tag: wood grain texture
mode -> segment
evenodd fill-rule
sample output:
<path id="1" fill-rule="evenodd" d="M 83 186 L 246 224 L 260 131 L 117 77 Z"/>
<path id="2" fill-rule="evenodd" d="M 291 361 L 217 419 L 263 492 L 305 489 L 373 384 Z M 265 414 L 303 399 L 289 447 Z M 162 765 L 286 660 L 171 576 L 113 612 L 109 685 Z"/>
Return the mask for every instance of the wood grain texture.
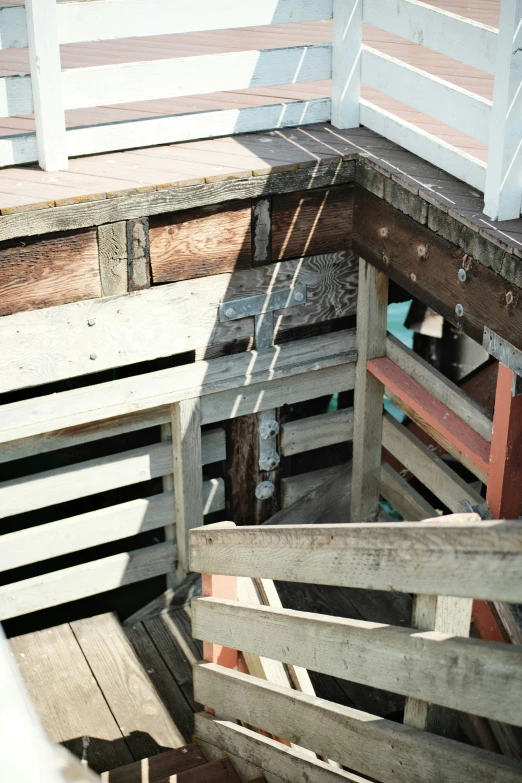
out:
<path id="1" fill-rule="evenodd" d="M 424 700 L 450 708 L 518 725 L 522 724 L 522 715 L 517 690 L 522 680 L 521 653 L 516 646 L 466 639 L 431 631 L 421 632 L 413 629 L 262 606 L 256 607 L 229 600 L 213 598 L 198 598 L 192 603 L 194 635 L 215 644 L 225 645 L 303 667 L 311 670 Z M 474 671 L 474 688 L 469 688 L 469 673 Z"/>
<path id="2" fill-rule="evenodd" d="M 168 779 L 169 775 L 179 774 L 187 770 L 205 765 L 207 761 L 198 745 L 192 743 L 180 749 L 176 749 L 159 754 L 148 759 L 146 765 L 149 778 L 148 783 L 159 783 L 164 779 Z M 107 783 L 143 783 L 143 764 L 141 760 L 111 771 Z"/>
<path id="3" fill-rule="evenodd" d="M 0 315 L 2 316 L 21 311 L 47 307 L 97 297 L 102 294 L 98 261 L 98 248 L 95 230 L 87 230 L 52 238 L 20 243 L 5 243 L 0 250 Z"/>
<path id="4" fill-rule="evenodd" d="M 174 404 L 171 409 L 172 445 L 174 484 L 176 488 L 175 499 L 175 518 L 178 562 L 181 572 L 188 573 L 188 543 L 189 531 L 203 524 L 204 507 L 202 485 L 202 444 L 200 398 L 191 398 Z"/>
<path id="5" fill-rule="evenodd" d="M 259 729 L 272 732 L 339 762 L 353 770 L 374 780 L 389 781 L 391 768 L 395 770 L 394 779 L 400 783 L 432 783 L 435 779 L 441 783 L 482 783 L 519 780 L 522 769 L 520 764 L 463 744 L 449 742 L 421 731 L 412 731 L 392 721 L 377 718 L 367 713 L 319 699 L 311 695 L 292 692 L 277 684 L 260 681 L 239 672 L 227 670 L 213 664 L 204 663 L 196 666 L 194 673 L 196 692 L 201 700 L 221 713 L 227 714 Z"/>
<path id="6" fill-rule="evenodd" d="M 422 496 L 422 495 L 409 485 L 409 483 L 387 463 L 383 463 L 381 467 L 380 484 L 380 493 L 401 516 L 406 520 L 418 520 L 435 517 L 437 512 Z"/>
<path id="7" fill-rule="evenodd" d="M 154 755 L 163 749 L 180 747 L 184 745 L 185 739 L 166 709 L 159 694 L 142 666 L 115 615 L 110 613 L 72 622 L 71 628 L 118 724 L 135 758 L 142 758 Z"/>
<path id="8" fill-rule="evenodd" d="M 148 217 L 127 221 L 126 233 L 128 266 L 128 289 L 130 292 L 144 289 L 150 287 L 151 283 L 150 257 L 149 224 Z"/>
<path id="9" fill-rule="evenodd" d="M 344 409 L 305 418 L 283 424 L 281 431 L 281 453 L 286 456 L 345 442 L 351 440 L 353 436 L 353 409 Z"/>
<path id="10" fill-rule="evenodd" d="M 310 255 L 315 255 L 350 250 L 353 212 L 353 190 L 351 185 L 323 190 L 319 189 L 306 193 L 301 192 L 284 195 L 275 195 L 272 200 L 272 256 L 274 260 Z"/>
<path id="11" fill-rule="evenodd" d="M 438 235 L 435 226 L 433 231 L 420 225 L 412 219 L 365 190 L 357 188 L 354 218 L 354 248 L 366 259 L 423 302 L 481 344 L 485 325 L 520 349 L 522 348 L 522 299 L 518 288 L 484 265 L 475 261 L 460 248 Z M 465 283 L 458 280 L 458 270 L 463 267 L 468 271 Z M 463 306 L 463 317 L 457 317 L 455 310 L 458 303 Z"/>
<path id="12" fill-rule="evenodd" d="M 98 227 L 98 245 L 102 296 L 121 295 L 127 293 L 127 258 L 126 225 L 125 220 L 117 223 L 105 224 Z"/>
<path id="13" fill-rule="evenodd" d="M 272 199 L 269 197 L 252 200 L 252 222 L 251 229 L 252 251 L 252 261 L 253 265 L 259 265 L 272 262 Z"/>
<path id="14" fill-rule="evenodd" d="M 56 742 L 63 742 L 67 748 L 80 758 L 85 754 L 89 766 L 98 772 L 130 763 L 133 757 L 90 669 L 69 625 L 62 625 L 11 639 L 10 645 L 32 700 L 51 739 Z M 84 748 L 83 737 L 89 738 Z"/>
<path id="15" fill-rule="evenodd" d="M 213 205 L 183 212 L 152 218 L 150 224 L 150 246 L 152 273 L 154 283 L 163 283 L 232 271 L 250 266 L 251 252 L 251 207 L 249 201 L 233 202 L 227 206 Z"/>

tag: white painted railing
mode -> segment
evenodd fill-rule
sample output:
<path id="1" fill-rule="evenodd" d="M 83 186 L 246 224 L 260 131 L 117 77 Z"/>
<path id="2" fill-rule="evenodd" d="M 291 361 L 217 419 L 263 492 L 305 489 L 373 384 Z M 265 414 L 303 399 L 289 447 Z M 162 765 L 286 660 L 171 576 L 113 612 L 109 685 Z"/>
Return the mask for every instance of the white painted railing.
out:
<path id="1" fill-rule="evenodd" d="M 30 47 L 31 74 L 0 78 L 0 117 L 35 114 L 36 133 L 0 138 L 0 166 L 37 160 L 48 171 L 67 167 L 67 157 L 142 146 L 330 120 L 339 128 L 350 128 L 362 123 L 485 193 L 485 213 L 492 218 L 508 219 L 520 216 L 522 185 L 522 0 L 502 0 L 499 30 L 416 0 L 229 0 L 224 4 L 211 0 L 76 0 L 58 3 L 54 0 L 27 0 L 24 6 L 0 8 L 0 48 Z M 333 44 L 287 47 L 60 70 L 59 45 L 63 44 L 165 34 L 333 19 Z M 65 129 L 65 110 L 319 80 L 332 78 L 332 97 L 252 107 L 167 116 Z M 494 76 L 493 102 L 362 43 L 363 21 Z M 489 148 L 488 163 L 359 96 L 362 83 L 477 140 Z"/>

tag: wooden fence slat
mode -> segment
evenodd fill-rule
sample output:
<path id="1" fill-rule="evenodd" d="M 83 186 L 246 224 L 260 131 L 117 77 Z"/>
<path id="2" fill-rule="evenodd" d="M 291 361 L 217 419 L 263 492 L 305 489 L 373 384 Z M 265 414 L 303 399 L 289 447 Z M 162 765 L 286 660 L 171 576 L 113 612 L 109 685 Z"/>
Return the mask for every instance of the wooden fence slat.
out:
<path id="1" fill-rule="evenodd" d="M 192 624 L 194 637 L 248 651 L 325 674 L 427 701 L 461 711 L 517 725 L 522 725 L 519 694 L 522 686 L 522 652 L 516 646 L 456 637 L 434 631 L 421 632 L 417 630 L 375 623 L 269 607 L 254 607 L 237 602 L 202 597 L 192 602 Z M 469 671 L 474 671 L 473 689 L 469 687 Z"/>
<path id="2" fill-rule="evenodd" d="M 342 128 L 358 127 L 360 123 L 360 91 L 361 71 L 360 52 L 362 44 L 362 34 L 363 4 L 362 0 L 334 0 L 333 9 L 332 50 L 332 123 L 335 127 Z"/>
<path id="3" fill-rule="evenodd" d="M 287 456 L 327 446 L 350 441 L 353 437 L 353 409 L 344 409 L 305 418 L 283 424 L 281 428 L 281 452 L 283 456 Z"/>
<path id="4" fill-rule="evenodd" d="M 330 467 L 288 477 L 281 480 L 281 508 L 287 508 L 295 503 L 324 484 L 341 475 L 346 472 L 348 482 L 350 478 L 345 465 Z"/>
<path id="5" fill-rule="evenodd" d="M 105 592 L 126 585 L 165 574 L 174 569 L 176 554 L 175 548 L 168 544 L 159 544 L 86 563 L 0 587 L 0 620 L 3 620 Z"/>
<path id="6" fill-rule="evenodd" d="M 383 463 L 381 467 L 380 488 L 380 493 L 401 516 L 406 520 L 419 520 L 436 517 L 437 513 L 435 509 L 403 478 L 386 463 Z"/>
<path id="7" fill-rule="evenodd" d="M 434 778 L 443 783 L 487 783 L 493 779 L 497 783 L 513 783 L 520 780 L 522 767 L 519 763 L 468 745 L 448 741 L 425 732 L 408 729 L 400 724 L 306 694 L 295 693 L 277 684 L 257 680 L 240 672 L 227 670 L 211 664 L 201 664 L 194 667 L 194 683 L 196 698 L 218 711 L 261 729 L 283 735 L 295 743 L 311 749 L 371 778 L 387 783 L 390 779 L 390 770 L 394 769 L 393 778 L 398 783 L 433 783 Z"/>
<path id="8" fill-rule="evenodd" d="M 499 600 L 517 603 L 522 601 L 521 552 L 519 542 L 522 526 L 521 521 L 476 521 L 476 515 L 456 515 L 422 522 L 356 523 L 332 525 L 275 526 L 241 527 L 234 530 L 207 532 L 205 527 L 191 532 L 190 543 L 192 570 L 207 573 L 231 574 L 313 584 L 324 584 L 369 589 Z"/>

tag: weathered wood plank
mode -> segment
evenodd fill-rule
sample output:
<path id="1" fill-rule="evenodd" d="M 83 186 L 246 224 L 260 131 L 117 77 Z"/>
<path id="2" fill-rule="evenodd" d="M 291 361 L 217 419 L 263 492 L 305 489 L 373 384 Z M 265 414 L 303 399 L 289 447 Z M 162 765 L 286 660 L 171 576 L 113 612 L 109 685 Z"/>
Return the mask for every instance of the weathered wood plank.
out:
<path id="1" fill-rule="evenodd" d="M 230 272 L 250 266 L 251 254 L 251 208 L 249 202 L 232 202 L 225 207 L 221 205 L 213 205 L 186 212 L 154 217 L 150 222 L 150 246 L 152 273 L 154 283 L 163 283 Z"/>
<path id="2" fill-rule="evenodd" d="M 10 646 L 36 709 L 49 736 L 55 742 L 61 742 L 77 756 L 84 757 L 91 768 L 98 772 L 130 763 L 133 759 L 131 753 L 75 638 L 69 625 L 61 625 L 10 639 Z M 83 737 L 88 737 L 84 747 Z"/>
<path id="3" fill-rule="evenodd" d="M 122 295 L 127 293 L 127 257 L 126 224 L 124 220 L 116 223 L 105 224 L 98 227 L 98 245 L 101 287 L 102 296 Z"/>
<path id="4" fill-rule="evenodd" d="M 128 291 L 133 291 L 142 290 L 150 287 L 151 283 L 150 253 L 149 230 L 149 222 L 148 218 L 143 218 L 127 221 L 126 233 L 128 266 Z"/>
<path id="5" fill-rule="evenodd" d="M 147 772 L 150 777 L 148 783 L 160 783 L 164 780 L 168 780 L 169 775 L 176 775 L 188 770 L 205 765 L 207 761 L 200 747 L 194 743 L 192 743 L 183 748 L 164 752 L 147 759 Z M 109 778 L 109 783 L 143 783 L 143 764 L 141 760 L 111 771 Z"/>
<path id="6" fill-rule="evenodd" d="M 433 783 L 434 778 L 442 783 L 470 783 L 494 781 L 518 781 L 522 772 L 521 764 L 476 748 L 442 739 L 425 732 L 408 729 L 400 724 L 305 694 L 292 692 L 277 684 L 256 680 L 240 672 L 226 670 L 216 665 L 205 663 L 194 667 L 194 682 L 197 697 L 212 708 L 263 730 L 272 732 L 339 762 L 345 766 L 372 779 L 388 782 L 391 769 L 398 783 Z"/>
<path id="7" fill-rule="evenodd" d="M 325 484 L 346 473 L 346 481 L 349 481 L 351 473 L 345 465 L 341 465 L 317 470 L 284 478 L 281 481 L 281 508 L 287 509 L 309 494 Z"/>
<path id="8" fill-rule="evenodd" d="M 185 744 L 185 738 L 174 722 L 162 701 L 162 694 L 158 692 L 136 655 L 115 614 L 109 613 L 71 622 L 71 628 L 101 690 L 135 758 L 145 758 L 156 754 L 163 749 L 180 747 Z"/>
<path id="9" fill-rule="evenodd" d="M 168 573 L 174 568 L 176 554 L 175 548 L 168 544 L 158 544 L 152 546 L 86 563 L 0 587 L 0 619 L 6 619 L 93 595 L 99 594 L 132 583 Z"/>
<path id="10" fill-rule="evenodd" d="M 353 362 L 356 357 L 354 331 L 347 330 L 329 335 L 294 342 L 261 352 L 249 352 L 155 372 L 21 402 L 3 405 L 0 409 L 0 441 L 5 442 L 72 427 L 160 407 L 186 398 L 212 395 L 212 399 L 202 401 L 202 424 L 225 420 L 231 417 L 329 393 L 321 383 L 321 370 L 334 367 L 333 373 L 327 373 L 333 386 L 333 392 L 353 388 Z M 307 375 L 312 384 L 303 397 Z M 265 407 L 265 400 L 273 392 L 274 396 Z"/>
<path id="11" fill-rule="evenodd" d="M 230 574 L 316 584 L 327 584 L 368 589 L 504 600 L 518 603 L 522 590 L 520 567 L 521 554 L 518 539 L 522 526 L 520 521 L 475 521 L 475 516 L 457 515 L 420 522 L 354 523 L 339 525 L 323 525 L 242 527 L 231 530 L 207 530 L 203 528 L 190 532 L 191 569 L 204 573 Z"/>
<path id="12" fill-rule="evenodd" d="M 335 769 L 330 765 L 322 761 L 313 759 L 301 750 L 289 747 L 275 740 L 228 721 L 218 720 L 207 713 L 200 713 L 195 716 L 195 738 L 209 744 L 222 749 L 233 757 L 237 757 L 262 770 L 267 776 L 269 783 L 279 783 L 282 779 L 287 783 L 305 783 L 312 780 L 316 783 L 368 783 L 364 779 L 357 775 Z"/>
<path id="13" fill-rule="evenodd" d="M 403 477 L 395 471 L 387 463 L 383 463 L 381 467 L 380 486 L 380 493 L 401 516 L 406 520 L 419 520 L 436 517 L 437 513 L 435 509 L 413 488 L 408 483 Z"/>
<path id="14" fill-rule="evenodd" d="M 382 442 L 383 384 L 366 370 L 368 361 L 385 355 L 388 296 L 388 279 L 386 275 L 372 267 L 361 257 L 359 263 L 359 289 L 357 307 L 358 316 L 357 331 L 357 354 L 354 406 L 353 457 L 351 511 L 351 519 L 355 521 L 363 521 L 375 519 L 378 511 Z"/>
<path id="15" fill-rule="evenodd" d="M 252 254 L 252 262 L 254 266 L 272 262 L 272 199 L 269 197 L 252 200 L 252 207 L 251 232 Z"/>
<path id="16" fill-rule="evenodd" d="M 493 438 L 491 448 L 490 478 L 486 498 L 490 511 L 494 517 L 507 516 L 518 518 L 521 512 L 522 500 L 522 488 L 520 480 L 520 469 L 522 461 L 521 443 L 522 439 L 522 397 L 513 394 L 513 387 L 517 379 L 514 373 L 503 364 L 499 362 L 495 402 Z"/>
<path id="17" fill-rule="evenodd" d="M 460 640 L 452 635 L 429 631 L 425 632 L 358 620 L 352 620 L 270 607 L 254 607 L 225 599 L 199 598 L 192 602 L 193 633 L 196 637 L 303 667 L 322 673 L 424 700 L 450 708 L 518 725 L 522 724 L 519 695 L 522 684 L 522 653 L 514 646 L 470 639 Z M 474 688 L 469 688 L 469 671 L 474 671 Z"/>
<path id="18" fill-rule="evenodd" d="M 3 316 L 22 311 L 58 305 L 79 300 L 99 297 L 102 293 L 98 260 L 98 253 L 96 233 L 93 229 L 47 239 L 17 243 L 6 243 L 0 251 L 0 315 Z"/>
<path id="19" fill-rule="evenodd" d="M 22 236 L 32 236 L 53 231 L 63 231 L 127 219 L 139 218 L 145 215 L 153 215 L 246 198 L 254 198 L 273 193 L 286 193 L 298 190 L 326 187 L 353 181 L 355 174 L 355 160 L 343 160 L 339 157 L 333 162 L 320 162 L 312 167 L 307 165 L 293 171 L 274 172 L 264 175 L 214 182 L 191 184 L 158 190 L 147 188 L 145 193 L 137 186 L 136 193 L 83 203 L 2 216 L 0 228 L 0 241 Z"/>
<path id="20" fill-rule="evenodd" d="M 426 228 L 364 189 L 357 188 L 355 202 L 353 248 L 380 270 L 478 342 L 482 343 L 484 324 L 518 348 L 522 348 L 522 301 L 517 288 L 482 263 L 476 262 L 455 245 L 442 238 L 436 227 Z M 466 272 L 466 279 L 461 283 L 457 273 L 462 267 Z M 456 315 L 457 304 L 462 305 L 462 315 Z"/>
<path id="21" fill-rule="evenodd" d="M 286 456 L 341 443 L 352 440 L 353 434 L 353 409 L 344 409 L 305 418 L 283 424 L 281 428 L 281 453 Z"/>
<path id="22" fill-rule="evenodd" d="M 137 292 L 131 297 L 91 300 L 0 318 L 0 338 L 4 344 L 0 365 L 2 376 L 0 391 L 34 385 L 185 352 L 223 340 L 223 330 L 230 330 L 230 338 L 234 339 L 234 324 L 220 324 L 218 312 L 220 302 L 275 290 L 287 290 L 299 283 L 307 286 L 307 302 L 278 311 L 276 338 L 284 329 L 354 314 L 356 303 L 357 275 L 352 261 L 343 254 L 313 257 L 245 270 L 178 282 Z"/>
<path id="23" fill-rule="evenodd" d="M 454 471 L 449 467 L 426 446 L 409 432 L 407 428 L 400 424 L 389 415 L 385 415 L 383 422 L 383 446 L 415 476 L 452 511 L 456 513 L 460 510 L 460 502 L 467 499 L 473 504 L 484 502 L 482 496 Z"/>
<path id="24" fill-rule="evenodd" d="M 353 189 L 350 185 L 324 190 L 319 189 L 306 193 L 299 192 L 286 195 L 275 195 L 272 200 L 272 256 L 274 260 L 349 251 L 351 247 L 353 204 Z"/>
<path id="25" fill-rule="evenodd" d="M 388 358 L 422 386 L 487 441 L 491 443 L 492 422 L 491 417 L 485 409 L 417 354 L 389 333 L 386 344 L 386 354 Z"/>

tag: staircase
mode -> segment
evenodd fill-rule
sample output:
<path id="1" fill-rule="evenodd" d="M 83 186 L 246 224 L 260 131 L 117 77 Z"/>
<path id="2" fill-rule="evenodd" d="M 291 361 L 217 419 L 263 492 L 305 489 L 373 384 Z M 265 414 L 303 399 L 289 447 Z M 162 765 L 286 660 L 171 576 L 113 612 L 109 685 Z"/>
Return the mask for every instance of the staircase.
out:
<path id="1" fill-rule="evenodd" d="M 223 758 L 208 762 L 197 744 L 191 744 L 186 746 L 123 766 L 109 772 L 102 773 L 101 780 L 105 783 L 241 783 L 229 759 Z M 263 783 L 263 779 L 259 778 L 249 783 Z"/>

